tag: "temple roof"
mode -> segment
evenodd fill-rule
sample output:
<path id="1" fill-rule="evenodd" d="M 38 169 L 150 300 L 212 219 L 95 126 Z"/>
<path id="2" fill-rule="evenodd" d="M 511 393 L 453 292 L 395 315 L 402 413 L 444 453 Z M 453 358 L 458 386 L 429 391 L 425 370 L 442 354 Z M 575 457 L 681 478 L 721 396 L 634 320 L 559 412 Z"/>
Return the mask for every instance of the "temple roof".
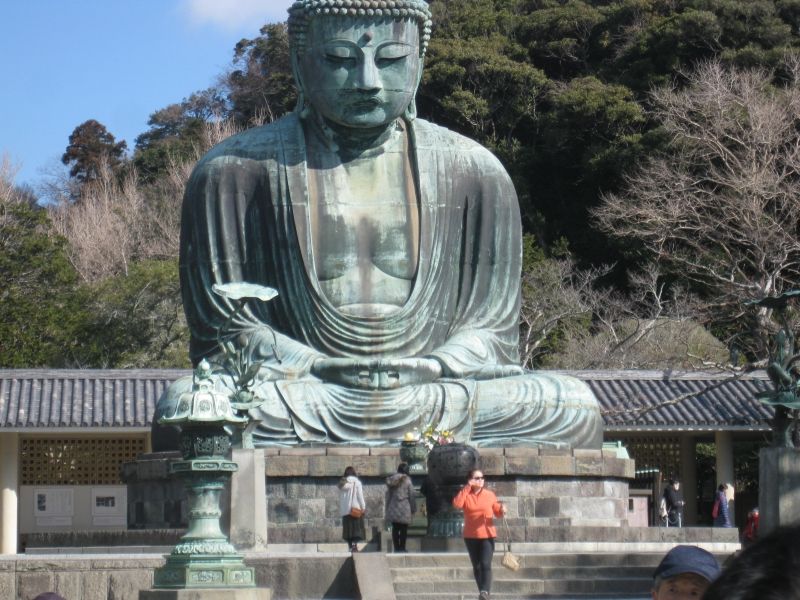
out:
<path id="1" fill-rule="evenodd" d="M 589 371 L 569 372 L 587 382 L 599 401 L 606 431 L 696 431 L 743 430 L 766 431 L 770 429 L 769 421 L 775 412 L 772 408 L 756 400 L 755 394 L 772 388 L 765 372 L 759 371 L 733 378 L 729 373 L 618 370 L 620 371 Z"/>
<path id="2" fill-rule="evenodd" d="M 607 432 L 662 431 L 707 431 L 730 430 L 767 431 L 773 410 L 757 401 L 754 396 L 758 392 L 771 388 L 765 372 L 755 372 L 733 379 L 729 373 L 617 370 L 613 371 L 558 371 L 581 378 L 591 387 L 599 401 Z M 44 429 L 76 431 L 103 428 L 142 431 L 149 429 L 156 402 L 165 388 L 178 377 L 190 374 L 189 370 L 164 370 L 150 369 L 104 370 L 0 369 L 0 429 L 31 432 Z"/>

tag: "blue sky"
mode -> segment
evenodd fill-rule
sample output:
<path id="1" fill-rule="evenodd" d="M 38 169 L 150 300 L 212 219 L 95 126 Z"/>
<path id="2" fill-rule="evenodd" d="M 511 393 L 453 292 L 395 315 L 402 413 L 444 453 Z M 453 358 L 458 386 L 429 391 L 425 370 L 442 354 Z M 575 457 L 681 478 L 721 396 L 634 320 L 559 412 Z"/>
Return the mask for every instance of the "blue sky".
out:
<path id="1" fill-rule="evenodd" d="M 132 149 L 136 136 L 147 129 L 147 119 L 153 111 L 179 101 L 193 92 L 211 86 L 230 63 L 234 46 L 240 39 L 256 37 L 263 23 L 283 21 L 293 0 L 14 0 L 4 3 L 0 19 L 0 158 L 5 152 L 20 168 L 15 183 L 36 185 L 48 168 L 58 165 L 74 127 L 89 119 L 97 119 L 119 140 L 124 139 Z"/>

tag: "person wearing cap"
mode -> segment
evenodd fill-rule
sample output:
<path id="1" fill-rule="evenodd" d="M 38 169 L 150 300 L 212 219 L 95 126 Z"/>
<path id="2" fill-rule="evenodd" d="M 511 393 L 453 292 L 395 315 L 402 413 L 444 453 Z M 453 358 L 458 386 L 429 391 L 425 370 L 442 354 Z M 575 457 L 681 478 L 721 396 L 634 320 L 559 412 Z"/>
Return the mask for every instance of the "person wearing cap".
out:
<path id="1" fill-rule="evenodd" d="M 675 547 L 666 554 L 655 571 L 652 592 L 652 600 L 687 600 L 700 598 L 720 573 L 720 567 L 715 557 L 707 551 L 696 546 L 680 545 Z"/>

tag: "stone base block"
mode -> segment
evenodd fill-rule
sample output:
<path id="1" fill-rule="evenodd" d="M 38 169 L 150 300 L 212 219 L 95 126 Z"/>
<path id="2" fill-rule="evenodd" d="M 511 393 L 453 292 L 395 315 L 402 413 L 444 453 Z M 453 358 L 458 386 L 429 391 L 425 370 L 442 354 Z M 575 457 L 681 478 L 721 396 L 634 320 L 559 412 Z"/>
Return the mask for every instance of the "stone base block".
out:
<path id="1" fill-rule="evenodd" d="M 252 588 L 255 584 L 254 568 L 245 566 L 240 557 L 208 558 L 189 557 L 185 558 L 170 555 L 164 566 L 156 569 L 153 578 L 154 586 L 161 588 L 223 588 Z"/>
<path id="2" fill-rule="evenodd" d="M 760 513 L 759 534 L 761 537 L 778 526 L 793 524 L 800 522 L 800 449 L 792 448 L 771 448 L 761 448 L 759 455 L 759 507 Z"/>
<path id="3" fill-rule="evenodd" d="M 143 590 L 139 592 L 139 600 L 271 600 L 272 596 L 270 588 L 261 588 L 239 589 L 192 589 L 170 590 Z"/>

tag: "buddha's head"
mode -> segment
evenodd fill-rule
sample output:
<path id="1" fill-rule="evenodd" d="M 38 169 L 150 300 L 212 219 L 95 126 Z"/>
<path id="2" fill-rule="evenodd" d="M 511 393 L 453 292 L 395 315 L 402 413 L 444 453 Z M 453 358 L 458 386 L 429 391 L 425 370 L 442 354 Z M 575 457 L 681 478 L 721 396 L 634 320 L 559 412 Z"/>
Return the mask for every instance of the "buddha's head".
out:
<path id="1" fill-rule="evenodd" d="M 427 3 L 421 0 L 298 0 L 289 10 L 289 31 L 293 70 L 300 92 L 299 106 L 306 114 L 311 108 L 331 126 L 360 129 L 383 128 L 403 115 L 412 120 L 415 114 L 414 97 L 421 77 L 423 60 L 430 34 L 431 22 Z"/>

